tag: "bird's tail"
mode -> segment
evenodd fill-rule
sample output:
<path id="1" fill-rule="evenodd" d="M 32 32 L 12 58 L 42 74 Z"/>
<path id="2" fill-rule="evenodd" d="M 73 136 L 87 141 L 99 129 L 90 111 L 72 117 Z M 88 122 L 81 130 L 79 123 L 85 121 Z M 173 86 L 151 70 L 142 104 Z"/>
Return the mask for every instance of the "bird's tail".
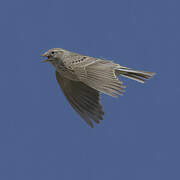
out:
<path id="1" fill-rule="evenodd" d="M 133 80 L 137 81 L 141 83 L 143 83 L 147 80 L 154 76 L 156 74 L 152 72 L 147 72 L 143 71 L 135 70 L 125 67 L 120 66 L 120 68 L 119 66 L 116 70 L 115 68 L 115 73 L 118 77 L 119 75 L 125 77 L 126 77 Z"/>

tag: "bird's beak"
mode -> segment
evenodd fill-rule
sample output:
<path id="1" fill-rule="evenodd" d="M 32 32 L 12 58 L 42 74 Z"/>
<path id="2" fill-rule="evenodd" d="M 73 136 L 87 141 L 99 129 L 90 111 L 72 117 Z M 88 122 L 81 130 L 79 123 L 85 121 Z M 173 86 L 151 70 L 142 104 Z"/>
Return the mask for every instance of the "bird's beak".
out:
<path id="1" fill-rule="evenodd" d="M 46 59 L 42 61 L 41 62 L 41 63 L 50 62 L 48 61 L 50 60 Z"/>
<path id="2" fill-rule="evenodd" d="M 46 53 L 42 54 L 39 56 L 47 57 Z"/>
<path id="3" fill-rule="evenodd" d="M 41 61 L 41 63 L 44 63 L 49 61 L 49 59 L 44 59 L 46 60 Z M 39 56 L 45 57 L 48 57 L 46 53 L 45 53 Z"/>

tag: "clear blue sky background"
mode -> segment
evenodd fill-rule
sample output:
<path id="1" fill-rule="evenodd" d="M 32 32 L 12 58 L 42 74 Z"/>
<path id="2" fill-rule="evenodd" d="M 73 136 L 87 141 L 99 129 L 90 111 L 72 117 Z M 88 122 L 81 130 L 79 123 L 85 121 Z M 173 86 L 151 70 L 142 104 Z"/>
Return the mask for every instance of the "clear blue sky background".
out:
<path id="1" fill-rule="evenodd" d="M 0 51 L 1 55 L 0 78 L 0 180 L 7 180 L 84 180 L 121 180 L 168 180 L 180 180 L 180 113 L 179 109 L 180 91 L 179 75 L 180 61 L 180 25 L 179 0 L 108 0 L 52 0 L 26 1 L 22 0 L 0 1 Z M 56 82 L 54 70 L 49 64 L 40 64 L 40 54 L 51 47 L 59 47 L 91 56 L 100 57 L 111 59 L 122 65 L 133 68 L 157 72 L 156 76 L 144 85 L 125 79 L 125 83 L 128 87 L 125 96 L 116 99 L 103 95 L 102 100 L 106 114 L 104 121 L 93 129 L 89 128 L 70 107 Z"/>

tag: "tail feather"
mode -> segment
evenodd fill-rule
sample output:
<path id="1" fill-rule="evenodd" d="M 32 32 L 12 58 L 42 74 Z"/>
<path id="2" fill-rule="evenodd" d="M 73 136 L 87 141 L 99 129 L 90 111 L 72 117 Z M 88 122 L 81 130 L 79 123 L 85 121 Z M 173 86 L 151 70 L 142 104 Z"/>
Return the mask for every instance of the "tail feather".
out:
<path id="1" fill-rule="evenodd" d="M 147 72 L 143 71 L 133 70 L 129 68 L 124 67 L 120 67 L 116 69 L 115 68 L 115 73 L 118 77 L 118 75 L 129 78 L 130 79 L 137 81 L 141 83 L 143 83 L 147 80 L 154 76 L 156 74 L 152 72 Z"/>

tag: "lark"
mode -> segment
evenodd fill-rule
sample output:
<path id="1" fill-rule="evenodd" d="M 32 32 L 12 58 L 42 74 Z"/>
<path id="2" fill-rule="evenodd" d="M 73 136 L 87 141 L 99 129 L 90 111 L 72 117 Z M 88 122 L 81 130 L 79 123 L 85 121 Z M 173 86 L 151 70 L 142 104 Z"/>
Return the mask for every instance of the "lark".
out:
<path id="1" fill-rule="evenodd" d="M 123 94 L 125 87 L 122 81 L 117 78 L 124 77 L 129 78 L 138 82 L 143 83 L 147 80 L 151 78 L 155 73 L 136 70 L 122 66 L 111 61 L 99 58 L 91 57 L 72 52 L 59 48 L 54 48 L 49 50 L 41 55 L 48 58 L 41 62 L 48 62 L 54 66 L 56 71 L 56 78 L 65 96 L 70 104 L 73 108 L 82 118 L 90 127 L 93 127 L 93 122 L 98 123 L 103 119 L 104 112 L 102 106 L 100 102 L 100 93 L 103 93 L 113 97 L 116 97 Z"/>

